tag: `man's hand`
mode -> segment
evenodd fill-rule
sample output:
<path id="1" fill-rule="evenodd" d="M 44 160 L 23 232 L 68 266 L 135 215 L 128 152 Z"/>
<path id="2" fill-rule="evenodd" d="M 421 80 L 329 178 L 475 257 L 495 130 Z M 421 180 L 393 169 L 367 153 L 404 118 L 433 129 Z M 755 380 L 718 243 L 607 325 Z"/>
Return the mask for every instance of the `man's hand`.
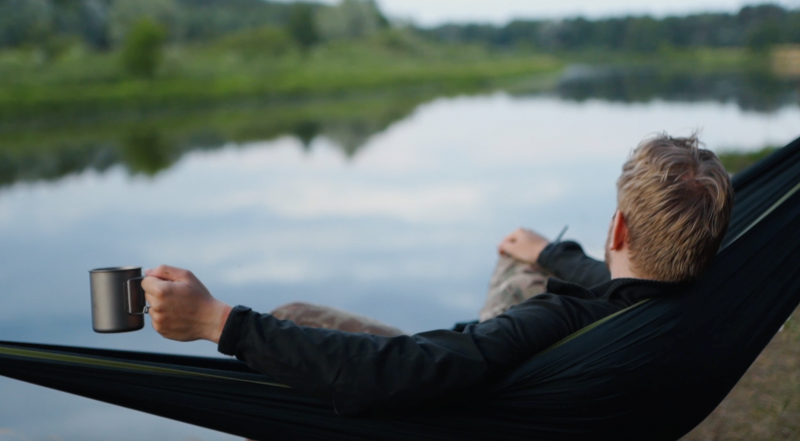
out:
<path id="1" fill-rule="evenodd" d="M 529 263 L 536 263 L 541 252 L 550 242 L 540 235 L 532 231 L 521 228 L 518 228 L 504 239 L 498 246 L 499 253 L 508 255 L 518 260 Z"/>
<path id="2" fill-rule="evenodd" d="M 150 306 L 149 311 L 154 329 L 165 338 L 180 341 L 191 341 L 203 339 L 218 343 L 223 328 L 232 308 L 228 305 L 214 298 L 203 284 L 190 271 L 163 265 L 154 269 L 145 271 L 146 276 L 142 282 L 142 286 L 145 292 L 146 299 Z"/>

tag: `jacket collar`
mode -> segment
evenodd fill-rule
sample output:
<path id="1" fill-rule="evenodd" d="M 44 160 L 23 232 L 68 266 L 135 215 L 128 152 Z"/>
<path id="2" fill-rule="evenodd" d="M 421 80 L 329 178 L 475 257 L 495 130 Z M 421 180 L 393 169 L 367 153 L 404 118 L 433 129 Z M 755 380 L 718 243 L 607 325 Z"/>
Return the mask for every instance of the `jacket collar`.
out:
<path id="1" fill-rule="evenodd" d="M 667 282 L 643 279 L 629 278 L 622 278 L 614 279 L 588 289 L 582 286 L 551 277 L 547 283 L 547 292 L 562 295 L 586 299 L 621 299 L 630 302 L 638 302 L 644 299 L 669 295 L 687 284 L 685 283 Z"/>

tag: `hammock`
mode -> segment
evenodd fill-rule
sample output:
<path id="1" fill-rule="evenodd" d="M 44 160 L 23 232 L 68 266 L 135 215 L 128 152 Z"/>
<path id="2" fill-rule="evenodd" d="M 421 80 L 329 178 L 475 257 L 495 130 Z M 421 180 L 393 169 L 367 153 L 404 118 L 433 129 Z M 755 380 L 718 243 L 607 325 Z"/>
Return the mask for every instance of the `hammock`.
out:
<path id="1" fill-rule="evenodd" d="M 596 439 L 631 440 L 676 440 L 696 426 L 722 401 L 800 302 L 800 138 L 734 178 L 737 202 L 727 238 L 711 270 L 682 295 L 643 302 L 582 330 L 536 356 L 499 381 L 456 400 L 439 402 L 409 413 L 353 418 L 338 417 L 330 406 L 296 392 L 254 372 L 235 360 L 4 342 L 0 342 L 0 371 L 1 375 L 251 439 L 356 440 L 418 440 L 475 439 L 577 440 Z"/>

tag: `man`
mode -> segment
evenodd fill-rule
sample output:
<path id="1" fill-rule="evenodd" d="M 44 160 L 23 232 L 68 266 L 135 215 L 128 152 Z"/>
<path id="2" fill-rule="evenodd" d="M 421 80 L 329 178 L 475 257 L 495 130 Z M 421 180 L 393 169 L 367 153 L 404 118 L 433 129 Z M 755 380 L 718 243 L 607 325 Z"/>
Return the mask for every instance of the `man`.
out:
<path id="1" fill-rule="evenodd" d="M 618 208 L 612 218 L 605 249 L 605 265 L 586 256 L 578 244 L 571 242 L 551 244 L 535 233 L 518 230 L 501 243 L 500 250 L 523 264 L 537 264 L 561 279 L 549 278 L 545 292 L 531 297 L 493 318 L 466 327 L 462 332 L 439 330 L 412 335 L 383 336 L 306 327 L 240 306 L 233 308 L 215 299 L 189 271 L 164 266 L 148 271 L 143 283 L 155 330 L 167 338 L 182 341 L 204 339 L 217 343 L 220 352 L 237 357 L 255 370 L 332 404 L 339 413 L 352 414 L 379 408 L 406 408 L 449 394 L 462 393 L 498 377 L 581 328 L 643 300 L 672 294 L 700 275 L 712 262 L 727 228 L 733 204 L 733 190 L 727 173 L 712 152 L 699 148 L 697 137 L 677 138 L 661 135 L 645 141 L 634 150 L 617 182 Z"/>

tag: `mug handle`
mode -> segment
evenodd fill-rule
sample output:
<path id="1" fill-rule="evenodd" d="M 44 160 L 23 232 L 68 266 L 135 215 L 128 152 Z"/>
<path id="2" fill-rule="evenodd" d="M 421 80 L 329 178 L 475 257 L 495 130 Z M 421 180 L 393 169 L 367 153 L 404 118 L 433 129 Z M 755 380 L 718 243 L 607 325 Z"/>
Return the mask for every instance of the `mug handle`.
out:
<path id="1" fill-rule="evenodd" d="M 143 276 L 129 279 L 126 281 L 127 293 L 126 312 L 131 315 L 145 315 L 148 308 L 146 304 L 144 292 L 141 286 L 141 282 L 144 278 Z M 134 293 L 135 291 L 137 301 L 134 301 Z"/>

